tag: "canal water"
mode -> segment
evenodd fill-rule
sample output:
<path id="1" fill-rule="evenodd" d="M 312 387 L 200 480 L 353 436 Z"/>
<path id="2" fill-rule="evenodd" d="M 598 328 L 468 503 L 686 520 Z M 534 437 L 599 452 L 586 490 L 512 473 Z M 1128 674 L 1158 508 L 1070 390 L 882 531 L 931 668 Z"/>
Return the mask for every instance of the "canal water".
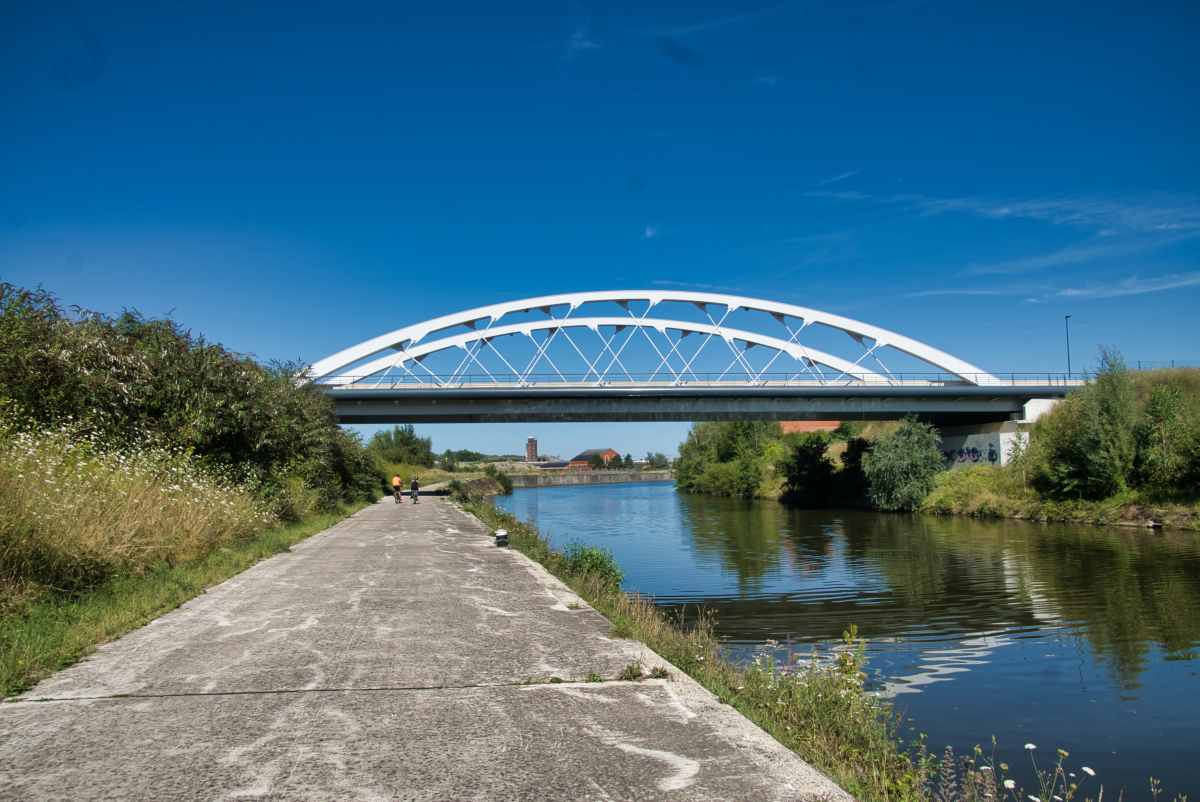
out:
<path id="1" fill-rule="evenodd" d="M 869 642 L 871 683 L 890 694 L 935 751 L 951 745 L 959 755 L 998 739 L 996 757 L 1013 767 L 1017 781 L 1028 789 L 1033 779 L 1025 743 L 1035 743 L 1040 766 L 1052 764 L 1056 749 L 1068 750 L 1070 771 L 1087 765 L 1098 773 L 1081 785 L 1081 794 L 1094 798 L 1103 782 L 1106 798 L 1149 799 L 1149 777 L 1162 780 L 1163 799 L 1200 794 L 1200 538 L 1194 533 L 830 510 L 793 510 L 777 503 L 675 493 L 673 482 L 522 489 L 496 500 L 497 506 L 541 527 L 558 546 L 572 538 L 611 548 L 626 573 L 626 586 L 653 596 L 663 607 L 702 605 L 716 612 L 719 633 L 734 650 L 750 653 L 770 639 L 828 651 L 852 623 Z"/>

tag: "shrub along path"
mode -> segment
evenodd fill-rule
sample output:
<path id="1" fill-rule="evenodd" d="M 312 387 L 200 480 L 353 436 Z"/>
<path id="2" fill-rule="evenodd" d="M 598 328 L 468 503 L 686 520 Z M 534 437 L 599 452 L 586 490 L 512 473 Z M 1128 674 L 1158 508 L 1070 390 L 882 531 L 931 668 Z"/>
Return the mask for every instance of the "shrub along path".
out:
<path id="1" fill-rule="evenodd" d="M 809 799 L 850 800 L 848 795 L 737 713 L 670 666 L 670 679 L 616 680 L 636 661 L 650 670 L 663 662 L 639 643 L 607 638 L 610 623 L 526 557 L 494 546 L 484 525 L 443 499 L 430 497 L 415 505 L 385 499 L 281 555 L 260 563 L 0 707 L 0 797 L 29 800 L 264 798 L 296 800 L 435 799 Z"/>

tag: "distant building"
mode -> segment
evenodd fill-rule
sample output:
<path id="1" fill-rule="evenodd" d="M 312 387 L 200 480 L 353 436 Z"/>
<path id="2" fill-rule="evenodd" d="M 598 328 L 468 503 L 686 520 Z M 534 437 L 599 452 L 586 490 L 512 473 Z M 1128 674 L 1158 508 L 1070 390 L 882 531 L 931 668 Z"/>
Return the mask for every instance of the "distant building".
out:
<path id="1" fill-rule="evenodd" d="M 593 455 L 600 455 L 606 465 L 613 458 L 619 456 L 618 452 L 610 448 L 605 449 L 592 449 L 586 450 L 569 460 L 570 467 L 585 470 L 589 469 L 589 464 L 590 460 Z"/>
<path id="2" fill-rule="evenodd" d="M 783 435 L 796 432 L 817 431 L 831 431 L 837 429 L 840 425 L 841 421 L 785 421 L 781 423 Z"/>
<path id="3" fill-rule="evenodd" d="M 536 437 L 527 437 L 526 450 L 526 463 L 538 463 L 540 467 L 544 467 L 543 463 L 551 462 L 559 460 L 556 456 L 548 455 L 539 455 L 537 441 Z"/>

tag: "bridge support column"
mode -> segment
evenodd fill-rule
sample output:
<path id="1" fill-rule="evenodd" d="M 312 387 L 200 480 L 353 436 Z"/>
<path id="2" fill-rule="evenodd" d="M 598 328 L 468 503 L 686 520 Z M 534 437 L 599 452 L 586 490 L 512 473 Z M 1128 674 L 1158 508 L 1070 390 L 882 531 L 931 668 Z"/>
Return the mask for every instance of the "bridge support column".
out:
<path id="1" fill-rule="evenodd" d="M 1007 464 L 1014 443 L 1022 437 L 1028 445 L 1029 430 L 1037 419 L 1046 414 L 1058 403 L 1059 399 L 1034 398 L 1023 405 L 1023 418 L 1014 413 L 1014 420 L 1002 422 L 943 427 L 939 429 L 942 439 L 940 449 L 950 469 L 962 469 L 987 465 L 997 467 Z"/>

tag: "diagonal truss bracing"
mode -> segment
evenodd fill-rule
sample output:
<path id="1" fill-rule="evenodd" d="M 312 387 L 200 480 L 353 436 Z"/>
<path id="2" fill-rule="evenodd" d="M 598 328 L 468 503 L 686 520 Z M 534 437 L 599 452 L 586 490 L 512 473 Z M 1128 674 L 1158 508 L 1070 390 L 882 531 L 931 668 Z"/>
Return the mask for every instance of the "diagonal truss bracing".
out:
<path id="1" fill-rule="evenodd" d="M 583 382 L 601 386 L 613 381 L 637 383 L 639 376 L 663 376 L 678 386 L 699 380 L 694 364 L 703 352 L 718 357 L 722 350 L 706 350 L 712 340 L 723 341 L 731 359 L 718 381 L 731 376 L 757 386 L 771 368 L 799 380 L 828 384 L 863 382 L 892 384 L 900 382 L 879 356 L 879 350 L 888 347 L 918 358 L 939 374 L 948 374 L 965 384 L 1000 385 L 1005 383 L 977 367 L 923 343 L 865 323 L 803 307 L 755 299 L 707 293 L 640 291 L 613 291 L 550 296 L 493 305 L 411 325 L 345 350 L 313 364 L 305 378 L 332 385 L 361 386 L 391 375 L 425 384 L 456 387 L 477 365 L 490 383 L 512 383 L 528 387 L 536 370 L 545 362 L 559 381 L 568 382 L 568 375 L 551 359 L 550 346 L 557 342 L 570 347 L 588 367 Z M 864 349 L 856 359 L 847 359 L 801 343 L 801 334 L 816 325 L 845 332 Z M 726 326 L 729 315 L 737 309 L 765 312 L 783 325 L 787 338 Z M 456 367 L 440 374 L 421 364 L 427 356 L 453 349 L 463 352 Z M 496 341 L 514 334 L 533 342 L 533 358 L 507 356 Z M 700 310 L 706 322 L 683 320 L 660 314 L 664 302 L 685 302 Z M 636 340 L 650 345 L 655 366 L 628 365 L 627 347 Z M 584 304 L 607 303 L 619 304 L 626 316 L 588 315 Z M 579 332 L 587 329 L 599 338 L 600 348 L 591 357 L 577 341 Z M 763 368 L 754 368 L 746 352 L 761 346 L 774 352 Z M 479 359 L 485 351 L 495 355 L 510 373 L 489 371 Z M 547 318 L 504 324 L 506 315 L 540 310 Z M 697 334 L 701 339 L 689 356 L 683 350 L 684 339 Z M 644 301 L 648 307 L 638 315 L 629 306 Z M 724 313 L 713 315 L 713 307 L 724 308 Z M 553 312 L 566 306 L 561 318 Z M 868 359 L 879 369 L 866 367 Z"/>

